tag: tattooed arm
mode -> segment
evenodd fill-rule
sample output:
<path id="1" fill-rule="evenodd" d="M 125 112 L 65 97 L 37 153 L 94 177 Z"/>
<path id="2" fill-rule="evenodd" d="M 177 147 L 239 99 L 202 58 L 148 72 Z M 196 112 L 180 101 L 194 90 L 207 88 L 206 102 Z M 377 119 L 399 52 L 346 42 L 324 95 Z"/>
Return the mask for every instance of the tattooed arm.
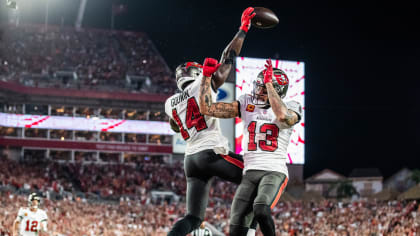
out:
<path id="1" fill-rule="evenodd" d="M 238 102 L 236 101 L 229 103 L 225 103 L 221 102 L 215 103 L 212 102 L 211 85 L 211 77 L 203 76 L 201 85 L 200 86 L 200 96 L 199 100 L 200 112 L 201 114 L 215 117 L 220 118 L 233 118 L 238 116 L 239 114 Z"/>
<path id="2" fill-rule="evenodd" d="M 284 102 L 282 100 L 279 95 L 275 90 L 271 82 L 265 84 L 267 89 L 268 97 L 271 106 L 273 111 L 276 116 L 277 120 L 281 121 L 279 122 L 284 122 L 290 126 L 292 126 L 298 122 L 299 118 L 297 114 L 293 111 L 288 109 Z"/>

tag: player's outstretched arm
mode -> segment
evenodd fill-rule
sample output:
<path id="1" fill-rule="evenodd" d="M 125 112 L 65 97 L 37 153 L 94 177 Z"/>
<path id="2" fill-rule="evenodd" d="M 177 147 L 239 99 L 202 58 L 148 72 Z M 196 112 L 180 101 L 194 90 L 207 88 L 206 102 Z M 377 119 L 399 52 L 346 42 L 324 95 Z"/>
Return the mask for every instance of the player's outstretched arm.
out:
<path id="1" fill-rule="evenodd" d="M 245 38 L 246 34 L 250 28 L 251 24 L 251 19 L 255 16 L 254 9 L 255 8 L 249 7 L 242 13 L 241 21 L 241 25 L 238 33 L 234 37 L 231 42 L 227 45 L 222 54 L 220 61 L 222 64 L 214 74 L 213 77 L 213 87 L 216 89 L 223 85 L 230 73 L 232 69 L 234 62 L 234 58 L 239 55 Z"/>
<path id="2" fill-rule="evenodd" d="M 211 83 L 212 79 L 211 78 L 212 74 L 216 71 L 219 66 L 221 66 L 216 59 L 206 58 L 204 62 L 203 69 L 203 77 L 202 82 L 200 86 L 200 95 L 199 100 L 200 112 L 201 114 L 215 117 L 220 118 L 233 118 L 238 116 L 239 112 L 238 107 L 238 103 L 237 101 L 230 103 L 225 103 L 221 102 L 215 103 L 212 102 L 211 87 Z"/>
<path id="3" fill-rule="evenodd" d="M 272 84 L 273 73 L 273 69 L 271 61 L 271 59 L 268 59 L 265 66 L 266 68 L 264 72 L 264 83 L 267 89 L 268 97 L 271 106 L 273 111 L 278 121 L 287 123 L 289 126 L 293 126 L 295 124 L 299 121 L 299 118 L 297 114 L 293 111 L 289 110 L 279 95 L 275 90 Z"/>

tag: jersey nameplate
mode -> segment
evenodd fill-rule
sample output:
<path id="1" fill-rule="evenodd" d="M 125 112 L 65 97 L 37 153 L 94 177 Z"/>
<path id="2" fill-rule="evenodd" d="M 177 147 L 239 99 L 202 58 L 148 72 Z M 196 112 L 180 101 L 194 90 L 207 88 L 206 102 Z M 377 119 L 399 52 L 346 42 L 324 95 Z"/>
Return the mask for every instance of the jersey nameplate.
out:
<path id="1" fill-rule="evenodd" d="M 257 120 L 261 120 L 272 121 L 272 118 L 271 118 L 267 116 L 257 116 Z"/>
<path id="2" fill-rule="evenodd" d="M 173 107 L 177 105 L 187 99 L 190 95 L 188 94 L 188 90 L 185 91 L 181 94 L 171 99 L 171 106 Z"/>

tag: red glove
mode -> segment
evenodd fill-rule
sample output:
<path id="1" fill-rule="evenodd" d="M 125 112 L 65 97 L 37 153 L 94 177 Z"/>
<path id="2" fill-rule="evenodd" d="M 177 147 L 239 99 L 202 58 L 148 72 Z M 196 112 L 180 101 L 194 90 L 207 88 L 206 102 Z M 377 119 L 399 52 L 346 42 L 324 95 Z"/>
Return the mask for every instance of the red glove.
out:
<path id="1" fill-rule="evenodd" d="M 264 84 L 268 83 L 272 83 L 273 73 L 273 69 L 271 61 L 271 59 L 267 59 L 266 62 L 265 68 L 267 68 L 263 71 L 264 79 Z"/>
<path id="2" fill-rule="evenodd" d="M 251 20 L 256 14 L 257 13 L 253 13 L 254 9 L 253 7 L 247 7 L 249 8 L 245 9 L 243 13 L 242 12 L 241 23 L 240 30 L 246 31 L 247 33 L 251 25 Z"/>
<path id="3" fill-rule="evenodd" d="M 214 72 L 218 69 L 221 64 L 222 63 L 217 63 L 219 62 L 215 59 L 211 58 L 206 58 L 203 65 L 203 75 L 206 77 L 211 77 Z"/>

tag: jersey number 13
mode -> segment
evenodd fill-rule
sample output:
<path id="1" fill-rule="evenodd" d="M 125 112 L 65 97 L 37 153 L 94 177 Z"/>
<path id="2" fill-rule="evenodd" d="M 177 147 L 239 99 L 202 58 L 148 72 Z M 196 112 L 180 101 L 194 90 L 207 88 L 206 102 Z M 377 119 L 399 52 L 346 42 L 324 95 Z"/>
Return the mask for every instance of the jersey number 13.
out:
<path id="1" fill-rule="evenodd" d="M 277 139 L 279 134 L 279 128 L 274 124 L 265 123 L 267 124 L 263 124 L 260 128 L 260 133 L 266 133 L 266 140 L 259 140 L 258 144 L 261 149 L 261 150 L 266 151 L 274 152 L 278 147 L 278 143 Z M 248 128 L 249 136 L 248 151 L 256 151 L 257 149 L 257 144 L 255 140 L 256 121 L 252 121 L 249 125 Z M 267 132 L 270 131 L 271 135 Z M 270 145 L 268 142 L 266 141 L 270 141 Z"/>

